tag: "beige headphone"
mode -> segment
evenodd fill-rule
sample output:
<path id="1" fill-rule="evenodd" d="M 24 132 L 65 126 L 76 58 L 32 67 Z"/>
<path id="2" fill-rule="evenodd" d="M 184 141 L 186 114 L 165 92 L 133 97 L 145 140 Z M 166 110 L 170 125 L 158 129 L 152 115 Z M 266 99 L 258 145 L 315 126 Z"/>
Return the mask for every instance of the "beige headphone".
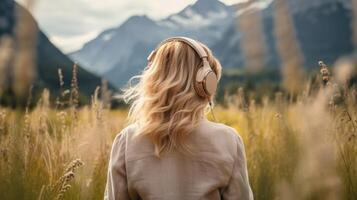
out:
<path id="1" fill-rule="evenodd" d="M 217 75 L 215 74 L 208 61 L 208 56 L 204 48 L 195 40 L 190 38 L 184 37 L 171 37 L 161 42 L 157 48 L 153 51 L 150 54 L 147 59 L 149 63 L 151 63 L 155 54 L 156 54 L 158 48 L 164 44 L 168 42 L 174 41 L 178 41 L 183 42 L 191 47 L 192 47 L 202 60 L 202 67 L 200 67 L 196 75 L 196 85 L 195 90 L 198 95 L 199 96 L 203 98 L 208 98 L 212 96 L 215 92 L 217 88 L 217 81 L 218 83 Z"/>

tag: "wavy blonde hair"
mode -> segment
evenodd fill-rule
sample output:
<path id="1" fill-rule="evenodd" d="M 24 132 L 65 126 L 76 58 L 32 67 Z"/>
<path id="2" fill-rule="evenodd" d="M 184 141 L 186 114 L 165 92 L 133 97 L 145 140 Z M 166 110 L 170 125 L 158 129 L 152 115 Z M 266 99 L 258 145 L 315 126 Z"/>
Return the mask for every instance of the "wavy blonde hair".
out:
<path id="1" fill-rule="evenodd" d="M 202 65 L 202 61 L 196 52 L 190 46 L 183 42 L 179 41 L 172 41 L 164 44 L 158 48 L 154 57 L 150 65 L 146 67 L 141 75 L 132 78 L 130 82 L 137 77 L 140 81 L 134 86 L 130 86 L 124 90 L 123 99 L 127 102 L 133 103 L 130 108 L 128 117 L 130 122 L 138 125 L 136 136 L 148 135 L 155 147 L 155 154 L 159 157 L 164 152 L 174 149 L 189 151 L 189 146 L 185 144 L 185 140 L 190 133 L 194 130 L 200 120 L 204 118 L 206 108 L 213 97 L 206 99 L 199 97 L 195 90 L 195 80 L 197 71 Z M 218 60 L 214 57 L 208 47 L 200 43 L 207 53 L 209 64 L 220 80 L 221 75 L 221 65 Z"/>

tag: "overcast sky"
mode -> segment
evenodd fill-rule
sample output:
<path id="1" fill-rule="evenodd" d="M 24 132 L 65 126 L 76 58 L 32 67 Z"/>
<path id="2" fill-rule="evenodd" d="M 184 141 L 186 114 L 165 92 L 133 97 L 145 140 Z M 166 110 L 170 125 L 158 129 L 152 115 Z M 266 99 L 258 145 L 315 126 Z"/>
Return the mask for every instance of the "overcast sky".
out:
<path id="1" fill-rule="evenodd" d="M 197 0 L 37 0 L 33 12 L 33 13 L 43 31 L 49 36 L 50 40 L 54 43 L 63 51 L 67 53 L 80 48 L 83 44 L 96 36 L 102 31 L 108 28 L 115 27 L 119 25 L 129 17 L 135 14 L 145 14 L 155 19 L 159 19 L 179 11 L 188 5 L 193 3 Z M 220 0 L 227 4 L 232 4 L 245 0 Z M 26 0 L 16 0 L 21 3 Z"/>

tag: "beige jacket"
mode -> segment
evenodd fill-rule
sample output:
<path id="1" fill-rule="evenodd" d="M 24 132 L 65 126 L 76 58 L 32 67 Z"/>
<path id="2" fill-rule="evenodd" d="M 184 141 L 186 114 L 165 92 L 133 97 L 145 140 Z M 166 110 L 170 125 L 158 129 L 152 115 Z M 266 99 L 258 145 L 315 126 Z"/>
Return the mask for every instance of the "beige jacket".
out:
<path id="1" fill-rule="evenodd" d="M 135 200 L 139 199 L 148 200 L 217 200 L 221 199 L 228 200 L 250 200 L 254 198 L 249 184 L 244 147 L 242 140 L 234 129 L 225 125 L 211 122 L 205 119 L 200 122 L 198 128 L 189 137 L 188 142 L 194 149 L 197 154 L 191 155 L 187 155 L 177 152 L 171 152 L 166 154 L 160 159 L 154 155 L 154 149 L 153 145 L 148 138 L 140 137 L 132 138 L 135 131 L 135 125 L 131 125 L 127 127 L 115 138 L 112 149 L 109 162 L 107 182 L 104 199 L 113 200 Z"/>

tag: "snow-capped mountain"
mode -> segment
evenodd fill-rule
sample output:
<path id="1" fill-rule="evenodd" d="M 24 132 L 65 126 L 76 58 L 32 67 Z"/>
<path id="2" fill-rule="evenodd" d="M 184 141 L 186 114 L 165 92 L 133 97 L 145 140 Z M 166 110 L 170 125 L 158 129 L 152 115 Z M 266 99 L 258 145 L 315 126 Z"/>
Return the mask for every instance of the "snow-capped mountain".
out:
<path id="1" fill-rule="evenodd" d="M 192 37 L 208 44 L 225 68 L 242 67 L 245 61 L 240 46 L 242 37 L 236 22 L 241 15 L 247 12 L 260 12 L 263 24 L 263 32 L 267 54 L 266 65 L 276 67 L 280 65 L 279 57 L 275 47 L 276 39 L 274 33 L 274 21 L 273 16 L 275 1 L 271 0 L 250 1 L 228 6 L 217 0 L 197 0 L 195 4 L 188 6 L 179 12 L 157 21 L 153 20 L 146 16 L 133 16 L 118 27 L 104 31 L 95 39 L 89 42 L 80 50 L 71 54 L 72 58 L 85 66 L 88 70 L 104 76 L 117 86 L 122 86 L 134 75 L 138 74 L 146 65 L 146 57 L 157 44 L 161 40 L 167 37 L 180 35 Z M 350 0 L 287 0 L 294 24 L 298 41 L 306 61 L 306 66 L 314 66 L 317 60 L 322 59 L 328 62 L 333 62 L 338 57 L 352 51 L 351 36 L 351 9 Z"/>
<path id="2" fill-rule="evenodd" d="M 157 41 L 167 35 L 166 30 L 154 21 L 145 16 L 133 16 L 117 28 L 111 29 L 103 32 L 95 39 L 85 44 L 82 49 L 72 54 L 71 57 L 87 67 L 91 71 L 99 74 L 103 74 L 113 68 L 113 66 L 119 62 L 125 63 L 130 56 L 134 53 L 132 50 L 138 43 L 152 43 Z M 121 66 L 125 68 L 127 66 Z"/>
<path id="3" fill-rule="evenodd" d="M 219 40 L 226 29 L 231 25 L 233 18 L 233 10 L 229 7 L 217 0 L 199 0 L 194 4 L 188 6 L 180 12 L 158 21 L 155 21 L 146 16 L 135 16 L 131 17 L 120 26 L 103 32 L 98 37 L 84 45 L 84 47 L 78 51 L 71 54 L 71 57 L 88 68 L 87 69 L 95 73 L 112 75 L 111 70 L 123 72 L 131 69 L 134 64 L 142 66 L 146 61 L 146 57 L 159 41 L 169 36 L 182 35 L 199 38 L 203 41 L 212 44 Z M 133 73 L 138 71 L 134 69 Z M 116 77 L 115 79 L 121 79 Z"/>
<path id="4" fill-rule="evenodd" d="M 352 40 L 351 19 L 352 14 L 351 9 L 350 0 L 287 0 L 293 21 L 294 29 L 307 67 L 314 67 L 319 60 L 323 60 L 328 63 L 333 63 L 339 57 L 351 53 L 353 50 Z M 260 2 L 240 4 L 236 5 L 236 21 L 242 13 L 249 11 L 260 12 L 263 23 L 263 34 L 265 39 L 266 53 L 266 61 L 265 66 L 270 67 L 280 66 L 280 59 L 276 47 L 276 39 L 274 33 L 274 22 L 273 15 L 275 2 L 266 0 L 264 4 Z M 220 41 L 211 47 L 221 62 L 223 66 L 227 68 L 231 67 L 244 66 L 245 61 L 240 48 L 241 41 L 240 32 L 236 27 L 229 28 Z"/>
<path id="5" fill-rule="evenodd" d="M 169 28 L 177 29 L 181 29 L 181 28 L 197 30 L 218 22 L 220 22 L 231 16 L 231 12 L 227 9 L 230 9 L 224 4 L 216 0 L 199 0 L 196 4 L 188 6 L 180 12 L 172 15 L 165 19 L 159 21 L 159 25 L 160 24 Z"/>

